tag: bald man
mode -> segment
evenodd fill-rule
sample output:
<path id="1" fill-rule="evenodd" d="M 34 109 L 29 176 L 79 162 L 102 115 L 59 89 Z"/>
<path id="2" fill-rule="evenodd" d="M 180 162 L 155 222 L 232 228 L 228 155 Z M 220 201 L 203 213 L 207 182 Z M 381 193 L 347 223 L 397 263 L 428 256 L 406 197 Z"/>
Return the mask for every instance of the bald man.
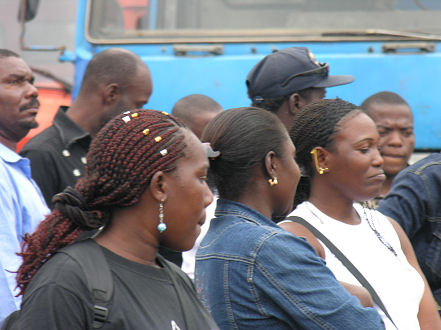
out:
<path id="1" fill-rule="evenodd" d="M 200 138 L 205 127 L 211 119 L 212 119 L 219 113 L 223 111 L 223 108 L 213 99 L 207 96 L 199 94 L 193 94 L 182 98 L 175 104 L 172 110 L 172 115 L 182 120 L 195 134 L 199 138 Z"/>
<path id="2" fill-rule="evenodd" d="M 147 103 L 152 93 L 153 86 L 150 71 L 143 61 L 135 54 L 127 50 L 115 48 L 111 48 L 99 53 L 92 58 L 86 69 L 81 88 L 77 97 L 69 108 L 61 107 L 58 111 L 54 119 L 53 125 L 42 132 L 29 141 L 20 152 L 21 155 L 30 159 L 31 163 L 32 176 L 39 186 L 49 207 L 52 208 L 52 196 L 64 190 L 68 186 L 74 187 L 78 179 L 82 177 L 85 173 L 86 156 L 91 140 L 102 127 L 111 119 L 118 114 L 131 109 L 140 108 Z"/>

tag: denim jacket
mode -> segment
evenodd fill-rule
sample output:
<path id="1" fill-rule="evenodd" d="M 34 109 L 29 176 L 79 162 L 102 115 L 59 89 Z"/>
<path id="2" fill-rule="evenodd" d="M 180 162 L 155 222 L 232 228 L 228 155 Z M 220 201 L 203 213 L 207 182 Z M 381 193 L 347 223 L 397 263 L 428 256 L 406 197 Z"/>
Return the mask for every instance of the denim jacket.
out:
<path id="1" fill-rule="evenodd" d="M 208 309 L 221 329 L 384 329 L 383 323 L 374 308 L 363 308 L 357 298 L 350 295 L 339 283 L 323 261 L 303 238 L 299 238 L 284 230 L 258 212 L 240 203 L 220 199 L 217 204 L 216 217 L 211 222 L 209 231 L 201 243 L 196 256 L 196 272 L 195 283 L 201 299 Z"/>
<path id="2" fill-rule="evenodd" d="M 384 214 L 394 219 L 401 225 L 408 236 L 414 248 L 419 264 L 427 279 L 430 285 L 436 300 L 441 305 L 441 153 L 434 153 L 408 167 L 398 174 L 394 180 L 390 191 L 386 197 L 380 202 L 378 210 Z"/>

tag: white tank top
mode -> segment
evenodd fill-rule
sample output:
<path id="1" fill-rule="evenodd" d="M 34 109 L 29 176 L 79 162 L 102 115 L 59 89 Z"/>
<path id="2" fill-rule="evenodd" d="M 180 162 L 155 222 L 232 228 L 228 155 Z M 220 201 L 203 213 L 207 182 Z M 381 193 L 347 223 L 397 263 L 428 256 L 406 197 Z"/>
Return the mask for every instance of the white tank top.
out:
<path id="1" fill-rule="evenodd" d="M 365 277 L 378 294 L 398 329 L 420 329 L 417 316 L 424 289 L 424 283 L 420 275 L 408 262 L 402 250 L 398 235 L 390 222 L 384 215 L 377 211 L 364 208 L 356 202 L 354 206 L 362 221 L 359 225 L 350 225 L 329 217 L 322 212 L 309 202 L 302 202 L 290 215 L 302 217 L 326 236 L 354 265 Z M 324 248 L 327 265 L 339 281 L 360 285 L 356 279 L 322 242 L 320 242 Z M 375 305 L 385 324 L 387 329 L 396 329 L 379 307 Z M 383 244 L 370 226 L 369 221 L 387 243 Z M 393 248 L 397 256 L 385 245 L 389 245 Z"/>

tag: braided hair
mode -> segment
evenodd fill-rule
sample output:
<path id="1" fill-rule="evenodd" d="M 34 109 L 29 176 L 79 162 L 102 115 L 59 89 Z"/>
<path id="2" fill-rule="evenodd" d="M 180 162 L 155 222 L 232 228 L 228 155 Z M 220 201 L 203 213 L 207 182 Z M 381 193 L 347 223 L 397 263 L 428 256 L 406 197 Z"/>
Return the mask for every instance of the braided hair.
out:
<path id="1" fill-rule="evenodd" d="M 87 157 L 86 175 L 76 183 L 75 189 L 69 187 L 53 197 L 54 209 L 40 224 L 34 233 L 30 235 L 25 235 L 21 254 L 23 261 L 17 273 L 17 285 L 20 290 L 19 295 L 23 294 L 26 287 L 40 267 L 61 248 L 74 242 L 81 232 L 88 230 L 93 230 L 109 224 L 111 220 L 112 209 L 130 206 L 136 204 L 149 185 L 152 177 L 158 171 L 170 172 L 175 169 L 177 160 L 183 157 L 185 147 L 183 125 L 180 121 L 169 115 L 158 111 L 141 109 L 123 113 L 111 120 L 95 137 L 90 147 Z M 166 148 L 168 153 L 159 152 Z"/>
<path id="2" fill-rule="evenodd" d="M 290 136 L 296 148 L 296 160 L 301 170 L 302 176 L 298 185 L 295 197 L 294 207 L 309 198 L 310 188 L 310 179 L 315 175 L 311 154 L 310 152 L 316 147 L 322 147 L 332 151 L 335 134 L 339 132 L 344 122 L 358 114 L 363 110 L 353 104 L 340 99 L 322 99 L 308 104 L 299 111 L 294 118 L 293 125 L 290 130 Z"/>

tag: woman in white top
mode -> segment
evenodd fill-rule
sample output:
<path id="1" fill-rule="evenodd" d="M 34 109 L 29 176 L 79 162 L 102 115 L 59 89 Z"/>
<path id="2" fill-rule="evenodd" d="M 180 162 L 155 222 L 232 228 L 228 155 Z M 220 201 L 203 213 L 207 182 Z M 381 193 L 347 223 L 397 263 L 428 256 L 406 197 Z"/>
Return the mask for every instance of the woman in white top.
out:
<path id="1" fill-rule="evenodd" d="M 296 194 L 296 210 L 290 214 L 302 217 L 328 238 L 354 265 L 364 276 L 375 290 L 393 320 L 393 324 L 376 304 L 375 306 L 382 317 L 387 329 L 404 329 L 441 329 L 441 322 L 432 294 L 416 260 L 411 244 L 400 226 L 393 220 L 376 211 L 368 209 L 356 202 L 369 200 L 379 192 L 385 177 L 382 167 L 383 162 L 377 146 L 379 137 L 374 122 L 356 106 L 340 99 L 315 101 L 304 108 L 296 115 L 290 135 L 296 148 L 296 160 L 302 170 L 302 179 Z M 369 305 L 370 297 L 355 278 L 337 258 L 310 231 L 300 224 L 284 220 L 279 225 L 298 236 L 305 237 L 323 259 L 339 281 L 353 294 L 359 296 L 362 303 Z"/>

